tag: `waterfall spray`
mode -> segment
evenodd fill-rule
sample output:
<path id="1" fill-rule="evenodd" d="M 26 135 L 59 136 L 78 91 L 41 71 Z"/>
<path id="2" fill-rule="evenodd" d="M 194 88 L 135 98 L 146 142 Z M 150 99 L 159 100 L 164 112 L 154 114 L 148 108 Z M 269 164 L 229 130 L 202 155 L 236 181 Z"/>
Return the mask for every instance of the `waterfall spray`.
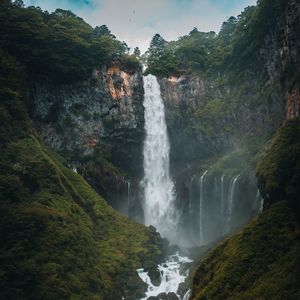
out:
<path id="1" fill-rule="evenodd" d="M 189 189 L 189 215 L 191 218 L 192 214 L 192 185 L 194 180 L 194 176 L 192 176 L 190 180 Z"/>
<path id="2" fill-rule="evenodd" d="M 149 75 L 144 78 L 144 89 L 145 93 L 144 97 L 145 121 L 145 129 L 146 135 L 144 143 L 144 177 L 143 181 L 144 191 L 144 209 L 145 225 L 154 225 L 163 236 L 171 240 L 175 239 L 177 218 L 176 218 L 174 205 L 175 195 L 174 185 L 169 173 L 169 153 L 170 149 L 165 118 L 164 106 L 160 91 L 160 87 L 156 77 L 152 75 Z"/>

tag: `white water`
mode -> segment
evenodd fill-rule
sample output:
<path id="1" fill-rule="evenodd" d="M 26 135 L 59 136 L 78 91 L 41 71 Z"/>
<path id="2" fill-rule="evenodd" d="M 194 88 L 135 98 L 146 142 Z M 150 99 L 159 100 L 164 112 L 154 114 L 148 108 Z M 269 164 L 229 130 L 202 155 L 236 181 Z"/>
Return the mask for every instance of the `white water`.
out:
<path id="1" fill-rule="evenodd" d="M 174 242 L 176 231 L 176 220 L 174 204 L 175 195 L 174 185 L 170 177 L 169 170 L 169 153 L 170 149 L 165 118 L 164 105 L 161 96 L 160 87 L 156 77 L 152 75 L 148 75 L 143 78 L 144 84 L 144 92 L 145 126 L 146 137 L 145 137 L 143 153 L 144 155 L 144 177 L 143 181 L 144 189 L 144 216 L 146 225 L 154 225 L 162 236 Z"/>
<path id="2" fill-rule="evenodd" d="M 202 175 L 200 178 L 200 187 L 199 185 L 200 190 L 200 194 L 199 211 L 199 226 L 200 240 L 200 244 L 201 246 L 204 242 L 204 232 L 203 228 L 204 222 L 203 223 L 204 213 L 204 185 L 205 175 L 207 174 L 208 170 L 206 170 Z"/>
<path id="3" fill-rule="evenodd" d="M 257 206 L 258 204 L 258 213 L 261 214 L 263 212 L 264 200 L 260 193 L 259 189 L 257 189 L 256 199 L 255 200 Z"/>
<path id="4" fill-rule="evenodd" d="M 188 290 L 187 291 L 184 295 L 182 299 L 183 300 L 189 300 L 189 299 L 191 295 L 191 290 L 190 289 Z"/>
<path id="5" fill-rule="evenodd" d="M 137 271 L 140 278 L 148 285 L 148 289 L 146 293 L 146 297 L 140 300 L 145 300 L 149 297 L 153 296 L 157 296 L 161 293 L 168 293 L 173 292 L 181 299 L 177 291 L 180 283 L 184 282 L 185 279 L 188 275 L 188 271 L 180 275 L 180 268 L 183 263 L 189 263 L 193 261 L 188 258 L 180 256 L 177 252 L 175 255 L 171 255 L 165 263 L 158 265 L 158 269 L 161 273 L 161 283 L 158 287 L 152 284 L 147 272 L 144 272 L 144 269 L 138 269 Z M 182 299 L 188 299 L 187 297 Z"/>
<path id="6" fill-rule="evenodd" d="M 228 204 L 228 222 L 227 227 L 228 225 L 228 231 L 230 231 L 232 217 L 234 205 L 234 200 L 236 184 L 240 176 L 239 174 L 232 179 L 229 189 Z"/>

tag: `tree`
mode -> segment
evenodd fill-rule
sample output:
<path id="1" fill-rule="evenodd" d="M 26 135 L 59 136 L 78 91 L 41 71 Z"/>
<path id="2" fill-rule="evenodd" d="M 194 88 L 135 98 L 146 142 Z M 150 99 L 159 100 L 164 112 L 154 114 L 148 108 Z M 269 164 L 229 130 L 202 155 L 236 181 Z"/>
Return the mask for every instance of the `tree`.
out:
<path id="1" fill-rule="evenodd" d="M 150 43 L 150 49 L 149 47 L 150 56 L 152 56 L 158 58 L 162 53 L 164 48 L 167 43 L 161 35 L 157 33 L 157 34 L 154 35 Z"/>
<path id="2" fill-rule="evenodd" d="M 94 34 L 97 36 L 100 36 L 105 35 L 110 36 L 114 38 L 116 38 L 111 32 L 106 25 L 102 25 L 100 26 L 96 26 L 94 30 Z"/>
<path id="3" fill-rule="evenodd" d="M 133 53 L 134 56 L 139 57 L 141 56 L 141 52 L 139 48 L 140 47 L 135 47 Z"/>
<path id="4" fill-rule="evenodd" d="M 229 44 L 231 40 L 231 38 L 233 34 L 235 29 L 238 22 L 238 19 L 233 16 L 231 16 L 227 21 L 223 22 L 219 35 L 219 37 L 226 43 L 224 44 Z"/>
<path id="5" fill-rule="evenodd" d="M 25 5 L 24 4 L 22 0 L 16 0 L 13 2 L 13 6 L 20 7 L 20 8 L 24 8 Z"/>

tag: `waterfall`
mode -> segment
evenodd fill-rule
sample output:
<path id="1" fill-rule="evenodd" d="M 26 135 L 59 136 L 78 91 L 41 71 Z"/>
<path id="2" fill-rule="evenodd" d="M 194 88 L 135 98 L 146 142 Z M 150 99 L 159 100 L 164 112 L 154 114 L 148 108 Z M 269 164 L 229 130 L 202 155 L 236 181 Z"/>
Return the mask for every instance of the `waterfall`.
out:
<path id="1" fill-rule="evenodd" d="M 191 290 L 189 288 L 186 293 L 184 295 L 182 299 L 183 300 L 189 300 L 191 294 Z"/>
<path id="2" fill-rule="evenodd" d="M 208 170 L 206 170 L 202 175 L 200 178 L 200 186 L 199 184 L 200 194 L 199 211 L 199 223 L 200 241 L 200 245 L 203 244 L 204 239 L 203 236 L 203 225 L 204 207 L 204 200 L 205 194 L 204 196 L 204 191 L 205 175 L 207 174 Z"/>
<path id="3" fill-rule="evenodd" d="M 234 205 L 234 200 L 236 184 L 240 176 L 241 175 L 236 175 L 238 176 L 233 177 L 231 181 L 229 189 L 228 202 L 228 220 L 227 225 L 228 227 L 228 231 L 230 231 L 231 223 L 232 221 L 232 217 Z"/>
<path id="4" fill-rule="evenodd" d="M 263 210 L 264 201 L 263 197 L 262 197 L 260 192 L 258 188 L 257 191 L 257 195 L 256 193 L 255 203 L 258 208 L 258 213 L 261 214 Z"/>
<path id="5" fill-rule="evenodd" d="M 224 188 L 224 179 L 225 175 L 223 174 L 221 177 L 221 189 L 220 187 L 221 193 L 221 210 L 220 208 L 221 212 L 221 222 L 222 230 L 222 234 L 224 234 L 224 225 L 223 227 L 224 223 L 225 209 L 225 205 Z"/>
<path id="6" fill-rule="evenodd" d="M 181 270 L 184 265 L 193 262 L 188 257 L 180 256 L 178 252 L 176 254 L 169 256 L 166 262 L 158 265 L 158 269 L 161 274 L 161 282 L 159 286 L 153 285 L 149 276 L 147 272 L 145 272 L 143 268 L 137 270 L 139 276 L 148 286 L 146 294 L 146 298 L 142 298 L 141 300 L 145 300 L 151 297 L 156 297 L 162 293 L 168 294 L 169 293 L 175 293 L 178 300 L 179 298 L 178 289 L 180 284 L 184 282 L 188 275 L 189 271 L 182 272 Z M 182 299 L 188 299 L 187 297 Z"/>
<path id="7" fill-rule="evenodd" d="M 160 87 L 156 77 L 152 75 L 148 75 L 143 78 L 145 95 L 144 96 L 145 124 L 145 130 L 146 134 L 143 151 L 144 157 L 144 177 L 143 181 L 144 191 L 144 216 L 146 225 L 154 225 L 163 237 L 167 237 L 171 240 L 174 238 L 176 222 L 174 203 L 175 195 L 175 191 L 173 182 L 170 177 L 169 170 L 169 151 L 170 149 L 165 118 L 164 106 L 160 91 Z"/>

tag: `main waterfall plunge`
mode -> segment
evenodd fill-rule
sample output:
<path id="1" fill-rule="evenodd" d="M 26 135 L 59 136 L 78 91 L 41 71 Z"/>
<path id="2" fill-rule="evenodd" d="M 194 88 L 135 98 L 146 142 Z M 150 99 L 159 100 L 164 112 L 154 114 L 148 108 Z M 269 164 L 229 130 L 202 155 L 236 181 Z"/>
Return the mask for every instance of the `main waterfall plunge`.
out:
<path id="1" fill-rule="evenodd" d="M 144 143 L 144 177 L 143 181 L 144 189 L 144 216 L 146 225 L 153 225 L 160 232 L 162 236 L 167 238 L 172 241 L 176 230 L 176 216 L 174 203 L 175 195 L 174 183 L 170 177 L 169 170 L 169 157 L 170 147 L 168 138 L 164 107 L 163 101 L 161 97 L 160 87 L 156 77 L 152 75 L 149 75 L 144 78 L 144 89 L 145 129 L 146 135 Z"/>
<path id="2" fill-rule="evenodd" d="M 155 226 L 162 236 L 168 238 L 169 241 L 175 241 L 177 226 L 177 219 L 175 209 L 175 187 L 169 173 L 169 157 L 170 147 L 168 138 L 164 107 L 163 101 L 161 97 L 160 87 L 156 77 L 152 75 L 149 75 L 144 78 L 144 92 L 145 128 L 146 135 L 144 143 L 144 177 L 143 181 L 144 195 L 144 214 L 145 224 Z M 146 272 L 142 269 L 137 270 L 140 277 L 148 286 L 145 300 L 152 296 L 167 295 L 175 297 L 179 299 L 177 292 L 179 284 L 183 282 L 188 275 L 188 270 L 182 274 L 181 268 L 184 263 L 191 262 L 188 258 L 180 256 L 177 254 L 172 256 L 164 263 L 157 267 L 161 275 L 161 281 L 159 285 L 155 286 Z"/>

